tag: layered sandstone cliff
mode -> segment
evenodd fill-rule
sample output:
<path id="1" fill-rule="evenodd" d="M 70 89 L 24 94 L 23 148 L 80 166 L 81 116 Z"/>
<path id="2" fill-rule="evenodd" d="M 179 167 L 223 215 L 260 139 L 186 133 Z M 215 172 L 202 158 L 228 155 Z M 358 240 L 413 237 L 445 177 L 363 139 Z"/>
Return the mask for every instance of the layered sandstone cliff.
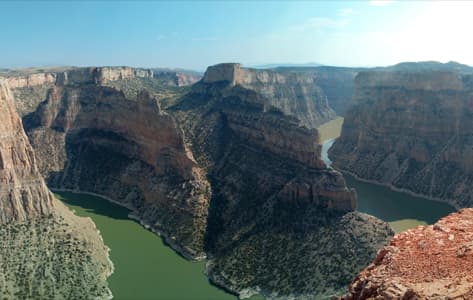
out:
<path id="1" fill-rule="evenodd" d="M 0 224 L 8 223 L 14 221 L 19 222 L 23 222 L 32 218 L 44 216 L 51 213 L 53 204 L 53 197 L 49 192 L 37 168 L 34 153 L 23 130 L 21 121 L 17 114 L 14 106 L 12 94 L 6 83 L 0 81 L 0 113 L 3 117 L 0 123 L 0 193 L 1 197 L 0 208 Z"/>
<path id="2" fill-rule="evenodd" d="M 316 85 L 314 77 L 309 74 L 294 72 L 278 72 L 267 70 L 260 70 L 243 68 L 238 64 L 228 63 L 209 67 L 203 78 L 204 83 L 228 82 L 232 86 L 237 85 L 255 91 L 261 95 L 265 109 L 272 107 L 279 109 L 285 114 L 294 116 L 299 120 L 301 124 L 308 128 L 314 128 L 336 117 L 335 112 L 329 107 L 326 96 L 320 88 Z"/>
<path id="3" fill-rule="evenodd" d="M 471 272 L 473 265 L 473 209 L 464 209 L 442 219 L 432 226 L 421 226 L 396 235 L 392 240 L 389 245 L 381 249 L 373 263 L 361 272 L 350 285 L 350 296 L 344 298 L 353 300 L 372 299 L 473 299 L 473 276 Z"/>
<path id="4" fill-rule="evenodd" d="M 473 166 L 471 158 L 473 154 L 473 76 L 449 71 L 372 71 L 360 73 L 356 79 L 355 106 L 346 114 L 341 136 L 330 150 L 330 154 L 336 168 L 348 171 L 360 177 L 419 194 L 429 198 L 446 200 L 457 207 L 471 206 L 473 197 Z"/>
<path id="5" fill-rule="evenodd" d="M 92 192 L 112 198 L 133 210 L 140 219 L 154 230 L 160 231 L 182 254 L 195 258 L 204 256 L 203 240 L 206 227 L 209 190 L 207 182 L 183 141 L 182 133 L 172 118 L 161 111 L 158 102 L 144 90 L 133 100 L 127 99 L 123 93 L 115 89 L 98 85 L 53 87 L 50 91 L 47 98 L 38 108 L 36 112 L 24 118 L 25 127 L 37 155 L 40 159 L 39 167 L 51 188 Z"/>
<path id="6" fill-rule="evenodd" d="M 156 90 L 155 94 L 164 94 L 164 98 L 169 96 L 169 90 L 173 92 L 172 88 L 185 86 L 193 84 L 201 78 L 200 74 L 192 71 L 163 69 L 150 69 L 126 67 L 86 67 L 82 68 L 68 67 L 62 68 L 40 69 L 30 69 L 10 71 L 0 73 L 0 77 L 7 81 L 16 99 L 16 107 L 21 116 L 23 116 L 34 111 L 40 103 L 45 100 L 49 89 L 55 86 L 78 86 L 88 84 L 94 84 L 117 87 L 126 92 L 131 89 L 134 97 L 140 89 L 147 88 L 151 91 Z"/>
<path id="7" fill-rule="evenodd" d="M 280 67 L 275 69 L 275 71 L 283 73 L 297 73 L 312 77 L 314 82 L 323 92 L 326 95 L 328 104 L 339 116 L 344 116 L 345 112 L 350 108 L 353 103 L 354 79 L 357 73 L 366 69 L 360 68 L 337 67 L 327 66 L 319 66 L 317 67 Z"/>
<path id="8" fill-rule="evenodd" d="M 1 134 L 0 143 L 0 237 L 2 243 L 0 250 L 0 294 L 7 299 L 61 299 L 68 298 L 99 299 L 111 297 L 105 280 L 111 272 L 111 264 L 108 259 L 108 251 L 91 220 L 77 217 L 52 196 L 38 170 L 35 156 L 23 129 L 21 120 L 15 109 L 12 94 L 6 82 L 0 80 L 0 112 L 2 116 L 0 123 Z"/>
<path id="9" fill-rule="evenodd" d="M 104 82 L 58 85 L 49 90 L 46 98 L 34 112 L 24 117 L 25 128 L 40 161 L 39 167 L 51 187 L 97 193 L 113 199 L 131 208 L 142 222 L 162 233 L 176 250 L 191 258 L 211 257 L 207 270 L 210 278 L 216 283 L 242 296 L 260 292 L 271 297 L 312 297 L 338 293 L 345 288 L 352 276 L 373 259 L 377 249 L 386 243 L 393 232 L 387 224 L 372 217 L 356 212 L 356 196 L 353 190 L 348 189 L 340 173 L 326 168 L 320 157 L 320 147 L 315 126 L 333 115 L 312 79 L 301 76 L 242 69 L 238 64 L 225 64 L 209 68 L 204 78 L 182 97 L 173 100 L 174 105 L 166 112 L 154 96 L 160 85 L 151 86 L 150 93 L 142 92 L 133 97 L 128 97 L 141 83 L 131 80 Z"/>
<path id="10" fill-rule="evenodd" d="M 210 67 L 204 77 L 171 111 L 184 129 L 186 140 L 191 147 L 197 162 L 207 172 L 212 191 L 206 237 L 206 249 L 211 259 L 206 269 L 212 281 L 244 297 L 260 292 L 270 298 L 287 297 L 322 297 L 339 292 L 350 281 L 350 275 L 363 267 L 375 253 L 378 247 L 387 241 L 392 232 L 388 225 L 372 217 L 355 212 L 356 200 L 354 191 L 347 188 L 344 180 L 338 172 L 327 169 L 321 159 L 317 131 L 303 126 L 300 119 L 307 115 L 281 109 L 278 97 L 273 98 L 265 92 L 278 82 L 284 83 L 288 78 L 275 73 L 245 70 L 236 64 L 225 64 Z"/>

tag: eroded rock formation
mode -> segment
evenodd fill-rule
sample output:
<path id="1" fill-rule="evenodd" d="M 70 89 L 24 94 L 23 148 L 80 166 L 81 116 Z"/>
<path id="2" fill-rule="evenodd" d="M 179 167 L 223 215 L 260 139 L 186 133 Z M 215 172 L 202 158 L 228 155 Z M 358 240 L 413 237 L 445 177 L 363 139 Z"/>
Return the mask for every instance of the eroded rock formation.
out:
<path id="1" fill-rule="evenodd" d="M 473 275 L 470 271 L 473 267 L 473 209 L 464 209 L 442 219 L 432 226 L 421 226 L 396 235 L 388 245 L 380 250 L 374 262 L 359 274 L 350 286 L 351 295 L 345 298 L 351 300 L 374 299 L 473 299 Z"/>
<path id="2" fill-rule="evenodd" d="M 359 177 L 419 194 L 429 198 L 446 200 L 457 207 L 471 206 L 473 197 L 473 93 L 473 79 L 471 75 L 441 70 L 443 71 L 381 71 L 361 72 L 356 79 L 355 106 L 347 112 L 341 136 L 329 151 L 336 168 L 348 171 Z"/>
<path id="3" fill-rule="evenodd" d="M 37 168 L 35 156 L 23 129 L 21 120 L 15 109 L 12 94 L 6 82 L 0 80 L 0 113 L 2 117 L 0 124 L 0 239 L 2 243 L 0 250 L 0 294 L 7 299 L 62 299 L 67 298 L 100 299 L 110 298 L 110 292 L 107 287 L 106 279 L 111 272 L 111 264 L 108 259 L 108 251 L 91 220 L 77 217 L 52 196 Z"/>
<path id="4" fill-rule="evenodd" d="M 266 110 L 272 107 L 279 109 L 285 114 L 295 116 L 306 128 L 314 128 L 334 118 L 336 113 L 329 107 L 326 96 L 320 88 L 316 85 L 314 77 L 307 74 L 296 72 L 278 72 L 267 70 L 260 70 L 243 68 L 238 64 L 228 63 L 209 67 L 203 78 L 203 82 L 208 84 L 220 82 L 227 82 L 232 86 L 240 86 L 256 92 L 261 95 L 261 99 Z"/>
<path id="5" fill-rule="evenodd" d="M 214 282 L 242 296 L 259 292 L 272 297 L 309 297 L 339 293 L 356 273 L 372 260 L 378 248 L 385 244 L 393 233 L 387 224 L 372 217 L 356 212 L 356 196 L 353 190 L 348 189 L 341 174 L 326 167 L 321 159 L 316 126 L 334 115 L 313 80 L 301 75 L 243 69 L 237 64 L 224 64 L 209 68 L 203 79 L 192 87 L 190 92 L 168 103 L 166 112 L 154 97 L 144 91 L 133 97 L 127 96 L 140 85 L 128 86 L 133 81 L 119 80 L 111 82 L 57 85 L 49 90 L 47 98 L 35 111 L 24 118 L 25 127 L 37 155 L 41 158 L 40 169 L 51 187 L 92 192 L 109 197 L 133 209 L 140 220 L 163 234 L 174 248 L 190 258 L 209 256 L 208 275 Z M 157 90 L 162 86 L 154 85 L 151 90 Z M 124 76 L 120 71 L 113 78 Z"/>
<path id="6" fill-rule="evenodd" d="M 1 197 L 0 206 L 0 224 L 8 223 L 14 221 L 24 222 L 31 218 L 39 217 L 51 214 L 53 198 L 46 186 L 36 166 L 35 156 L 22 127 L 21 121 L 17 114 L 14 106 L 12 94 L 6 83 L 0 81 L 0 113 L 2 117 L 0 124 L 0 193 Z"/>
<path id="7" fill-rule="evenodd" d="M 209 191 L 207 182 L 184 143 L 181 132 L 171 117 L 161 111 L 158 102 L 143 90 L 135 100 L 127 99 L 122 92 L 112 88 L 95 85 L 86 85 L 78 87 L 66 86 L 62 87 L 56 86 L 50 90 L 47 99 L 40 105 L 35 113 L 25 117 L 25 127 L 38 157 L 40 157 L 39 167 L 50 187 L 54 188 L 93 192 L 116 200 L 133 210 L 141 220 L 155 230 L 159 231 L 183 254 L 190 257 L 203 257 L 203 238 L 206 226 Z"/>
<path id="8" fill-rule="evenodd" d="M 325 296 L 339 292 L 349 282 L 350 274 L 363 267 L 379 246 L 386 242 L 392 233 L 388 225 L 374 218 L 355 212 L 356 200 L 354 192 L 346 187 L 345 181 L 338 172 L 327 169 L 320 158 L 320 148 L 317 131 L 303 126 L 300 118 L 308 115 L 280 109 L 280 99 L 264 92 L 280 81 L 284 82 L 288 77 L 266 71 L 246 70 L 235 64 L 224 64 L 211 67 L 204 77 L 180 103 L 170 110 L 184 128 L 185 136 L 198 162 L 207 173 L 212 189 L 206 243 L 206 251 L 212 258 L 208 265 L 208 273 L 212 281 L 244 297 L 259 292 L 271 298 Z"/>
<path id="9" fill-rule="evenodd" d="M 0 74 L 8 83 L 14 95 L 17 100 L 15 104 L 20 115 L 23 116 L 34 111 L 41 101 L 45 100 L 49 89 L 55 86 L 76 86 L 88 84 L 109 85 L 125 90 L 133 89 L 132 93 L 136 95 L 137 91 L 146 88 L 152 91 L 155 86 L 159 86 L 158 90 L 161 92 L 166 87 L 179 87 L 193 84 L 201 78 L 201 74 L 192 71 L 163 69 L 150 69 L 126 67 L 86 67 L 82 68 L 68 67 L 63 68 L 14 70 L 6 71 Z"/>

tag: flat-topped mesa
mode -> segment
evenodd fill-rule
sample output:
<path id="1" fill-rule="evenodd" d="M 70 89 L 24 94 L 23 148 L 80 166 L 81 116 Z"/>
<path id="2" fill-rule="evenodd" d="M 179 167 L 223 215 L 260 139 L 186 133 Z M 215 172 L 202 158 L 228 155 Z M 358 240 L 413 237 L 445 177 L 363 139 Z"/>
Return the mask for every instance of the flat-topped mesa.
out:
<path id="1" fill-rule="evenodd" d="M 238 63 L 223 63 L 212 66 L 209 66 L 206 71 L 202 80 L 202 81 L 206 83 L 227 82 L 232 86 L 237 84 L 237 79 L 240 75 L 241 69 L 241 65 Z"/>
<path id="2" fill-rule="evenodd" d="M 354 95 L 355 105 L 346 113 L 341 136 L 329 151 L 335 167 L 351 172 L 359 177 L 410 191 L 434 199 L 445 200 L 457 207 L 468 207 L 472 205 L 473 193 L 473 138 L 473 92 L 472 75 L 448 71 L 373 71 L 371 72 L 360 72 L 356 78 L 356 87 Z"/>
<path id="3" fill-rule="evenodd" d="M 242 68 L 240 64 L 236 63 L 224 63 L 213 66 L 210 66 L 205 73 L 201 83 L 209 85 L 220 83 L 226 83 L 226 88 L 231 88 L 237 86 L 256 92 L 259 96 L 253 100 L 260 100 L 263 104 L 265 110 L 277 109 L 287 115 L 295 117 L 302 125 L 308 128 L 316 128 L 320 125 L 336 117 L 335 112 L 330 108 L 327 102 L 327 98 L 323 91 L 317 86 L 315 77 L 311 73 L 293 72 L 281 72 L 246 68 Z M 247 101 L 252 101 L 248 97 Z"/>
<path id="4" fill-rule="evenodd" d="M 0 124 L 0 224 L 15 221 L 23 222 L 36 217 L 51 214 L 53 203 L 53 199 L 46 186 L 36 166 L 35 156 L 22 127 L 22 123 L 15 109 L 12 94 L 6 82 L 0 80 L 0 114 L 2 117 Z"/>
<path id="5" fill-rule="evenodd" d="M 168 85 L 183 86 L 192 84 L 198 81 L 200 77 L 199 73 L 178 70 L 158 69 L 135 68 L 131 67 L 122 66 L 120 67 L 88 67 L 74 68 L 74 67 L 41 71 L 36 72 L 32 71 L 17 71 L 11 74 L 1 74 L 0 76 L 5 77 L 11 89 L 40 86 L 41 85 L 69 85 L 92 84 L 105 84 L 109 82 L 121 80 L 130 80 L 136 78 L 144 78 L 160 80 Z"/>
<path id="6" fill-rule="evenodd" d="M 350 286 L 350 295 L 344 299 L 354 300 L 375 299 L 473 299 L 473 275 L 471 271 L 473 267 L 473 209 L 464 209 L 443 218 L 434 225 L 418 227 L 396 235 L 387 246 L 381 249 L 373 263 L 359 273 Z"/>

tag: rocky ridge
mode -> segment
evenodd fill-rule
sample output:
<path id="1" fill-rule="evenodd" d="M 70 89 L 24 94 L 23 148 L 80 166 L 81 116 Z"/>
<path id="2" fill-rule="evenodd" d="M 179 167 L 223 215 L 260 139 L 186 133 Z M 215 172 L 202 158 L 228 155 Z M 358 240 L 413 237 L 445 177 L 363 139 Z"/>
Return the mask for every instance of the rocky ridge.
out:
<path id="1" fill-rule="evenodd" d="M 473 152 L 473 109 L 473 86 L 472 75 L 448 71 L 432 71 L 379 71 L 361 72 L 356 78 L 355 106 L 346 114 L 341 136 L 330 150 L 330 154 L 333 159 L 335 167 L 350 172 L 362 179 L 369 180 L 417 194 L 428 198 L 447 201 L 456 207 L 467 207 L 472 205 L 473 193 L 473 167 L 471 159 Z"/>
<path id="2" fill-rule="evenodd" d="M 62 299 L 71 297 L 75 299 L 106 299 L 112 297 L 105 281 L 111 272 L 112 266 L 108 258 L 108 251 L 91 220 L 77 217 L 51 195 L 37 168 L 35 155 L 22 126 L 22 122 L 15 109 L 12 94 L 6 82 L 0 80 L 0 111 L 3 117 L 0 126 L 2 134 L 0 138 L 0 218 L 0 239 L 2 243 L 0 250 L 0 293 L 2 297 L 24 299 Z"/>
<path id="3" fill-rule="evenodd" d="M 389 238 L 393 233 L 387 224 L 376 219 L 353 211 L 357 205 L 354 191 L 348 189 L 340 173 L 326 168 L 320 157 L 320 149 L 317 130 L 302 125 L 297 111 L 285 111 L 277 105 L 278 98 L 268 99 L 268 94 L 261 92 L 270 89 L 262 83 L 289 80 L 287 76 L 251 69 L 248 74 L 237 64 L 223 64 L 210 67 L 201 81 L 193 86 L 191 92 L 169 111 L 184 129 L 185 137 L 198 163 L 207 172 L 212 191 L 209 209 L 209 222 L 207 227 L 206 250 L 211 259 L 206 269 L 212 281 L 243 297 L 260 292 L 270 299 L 293 297 L 302 299 L 332 295 L 340 292 L 350 280 L 350 274 L 361 268 Z"/>
<path id="4" fill-rule="evenodd" d="M 348 189 L 341 174 L 326 167 L 321 159 L 316 126 L 335 114 L 327 106 L 326 99 L 312 80 L 297 74 L 286 75 L 270 71 L 247 70 L 236 64 L 224 64 L 209 68 L 203 79 L 191 87 L 188 93 L 171 101 L 165 110 L 151 92 L 140 91 L 133 97 L 128 96 L 144 82 L 121 80 L 105 83 L 86 81 L 79 84 L 57 84 L 48 90 L 46 98 L 33 112 L 24 116 L 24 126 L 40 161 L 39 168 L 52 188 L 90 192 L 106 196 L 132 209 L 142 223 L 161 233 L 173 247 L 187 257 L 197 259 L 209 256 L 208 275 L 214 282 L 243 297 L 259 291 L 269 297 L 317 297 L 341 292 L 349 282 L 352 276 L 372 260 L 378 248 L 385 244 L 393 233 L 387 224 L 372 217 L 356 212 L 356 196 L 353 190 Z M 298 254 L 288 256 L 286 246 Z M 315 242 L 323 239 L 325 247 Z M 298 268 L 305 269 L 301 276 Z M 327 257 L 327 251 L 334 254 Z"/>
<path id="5" fill-rule="evenodd" d="M 285 73 L 268 70 L 262 70 L 243 68 L 238 64 L 228 63 L 209 67 L 204 76 L 203 82 L 209 84 L 219 82 L 227 82 L 232 86 L 240 86 L 259 93 L 266 109 L 273 106 L 288 115 L 294 116 L 300 121 L 302 125 L 308 128 L 314 128 L 336 117 L 335 112 L 329 107 L 326 96 L 321 89 L 317 86 L 313 77 L 303 73 L 289 72 Z"/>
<path id="6" fill-rule="evenodd" d="M 381 249 L 373 263 L 361 272 L 350 285 L 350 295 L 343 299 L 359 300 L 367 299 L 473 299 L 473 276 L 471 272 L 473 265 L 473 209 L 464 209 L 443 218 L 434 225 L 418 227 L 396 235 L 387 246 Z"/>
<path id="7" fill-rule="evenodd" d="M 49 89 L 55 86 L 73 86 L 89 84 L 108 86 L 119 87 L 125 91 L 136 86 L 139 88 L 133 90 L 133 96 L 141 89 L 147 87 L 150 91 L 158 84 L 160 88 L 158 92 L 167 91 L 166 87 L 172 90 L 173 87 L 180 87 L 190 85 L 202 78 L 200 74 L 192 71 L 163 69 L 150 69 L 126 67 L 86 67 L 82 68 L 70 67 L 63 68 L 14 70 L 0 73 L 0 77 L 7 81 L 14 94 L 15 98 L 19 100 L 15 102 L 19 115 L 23 116 L 34 111 L 41 101 L 45 100 Z"/>

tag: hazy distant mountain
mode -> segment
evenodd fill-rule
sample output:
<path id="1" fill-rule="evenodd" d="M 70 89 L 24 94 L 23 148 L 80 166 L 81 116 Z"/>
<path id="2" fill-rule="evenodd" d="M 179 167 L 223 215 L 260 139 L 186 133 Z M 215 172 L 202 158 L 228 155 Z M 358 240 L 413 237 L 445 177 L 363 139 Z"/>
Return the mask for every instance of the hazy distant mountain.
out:
<path id="1" fill-rule="evenodd" d="M 381 67 L 373 68 L 373 70 L 399 71 L 412 72 L 435 71 L 452 71 L 462 73 L 473 73 L 473 67 L 467 65 L 452 61 L 446 63 L 442 63 L 437 61 L 421 61 L 419 62 L 404 62 L 391 66 L 385 67 Z"/>

